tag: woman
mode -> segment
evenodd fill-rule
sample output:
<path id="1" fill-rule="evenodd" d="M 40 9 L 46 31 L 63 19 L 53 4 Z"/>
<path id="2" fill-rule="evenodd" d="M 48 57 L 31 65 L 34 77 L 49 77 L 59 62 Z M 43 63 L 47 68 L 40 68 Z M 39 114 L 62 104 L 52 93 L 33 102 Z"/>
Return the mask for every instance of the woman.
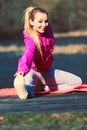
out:
<path id="1" fill-rule="evenodd" d="M 35 89 L 56 90 L 63 90 L 72 89 L 76 87 L 77 86 L 82 84 L 82 82 L 81 78 L 71 73 L 56 69 L 52 68 L 53 58 L 52 51 L 53 53 L 55 41 L 51 27 L 48 21 L 48 15 L 47 11 L 41 8 L 32 7 L 28 7 L 25 11 L 24 18 L 24 32 L 23 30 L 25 46 L 25 51 L 21 58 L 19 60 L 18 65 L 18 69 L 16 73 L 15 74 L 14 86 L 20 99 L 25 99 L 33 97 L 35 97 L 34 92 Z"/>

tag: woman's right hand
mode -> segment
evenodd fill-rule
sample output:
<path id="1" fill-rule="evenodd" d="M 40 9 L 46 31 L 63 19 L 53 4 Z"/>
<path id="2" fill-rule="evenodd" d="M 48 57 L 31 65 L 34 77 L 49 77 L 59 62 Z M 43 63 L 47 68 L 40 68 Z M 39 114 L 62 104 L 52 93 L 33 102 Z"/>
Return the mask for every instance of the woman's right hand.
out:
<path id="1" fill-rule="evenodd" d="M 20 71 L 21 72 L 16 72 L 14 75 L 14 77 L 21 75 L 24 76 L 24 72 Z"/>

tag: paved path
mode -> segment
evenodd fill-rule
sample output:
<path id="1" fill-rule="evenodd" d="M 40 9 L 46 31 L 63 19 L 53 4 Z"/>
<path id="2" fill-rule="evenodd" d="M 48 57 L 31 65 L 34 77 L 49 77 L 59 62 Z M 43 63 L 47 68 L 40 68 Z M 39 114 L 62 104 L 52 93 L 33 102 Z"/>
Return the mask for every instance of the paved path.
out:
<path id="1" fill-rule="evenodd" d="M 58 112 L 56 113 L 65 112 L 86 112 L 87 110 L 87 93 L 85 92 L 78 92 L 76 93 L 60 94 L 51 95 L 37 96 L 36 98 L 24 100 L 19 100 L 19 98 L 17 97 L 0 97 L 0 115 L 4 114 L 19 113 L 29 113 L 31 112 L 33 113 L 48 112 L 46 113 L 51 112 L 53 113 Z"/>

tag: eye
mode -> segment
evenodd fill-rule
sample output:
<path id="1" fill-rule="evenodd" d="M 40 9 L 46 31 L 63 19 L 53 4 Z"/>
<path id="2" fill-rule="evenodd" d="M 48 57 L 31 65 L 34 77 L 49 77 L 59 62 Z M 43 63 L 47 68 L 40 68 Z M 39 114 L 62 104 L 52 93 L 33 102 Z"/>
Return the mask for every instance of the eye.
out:
<path id="1" fill-rule="evenodd" d="M 40 23 L 42 23 L 42 21 L 37 21 Z"/>
<path id="2" fill-rule="evenodd" d="M 45 23 L 48 23 L 48 20 L 46 20 Z"/>

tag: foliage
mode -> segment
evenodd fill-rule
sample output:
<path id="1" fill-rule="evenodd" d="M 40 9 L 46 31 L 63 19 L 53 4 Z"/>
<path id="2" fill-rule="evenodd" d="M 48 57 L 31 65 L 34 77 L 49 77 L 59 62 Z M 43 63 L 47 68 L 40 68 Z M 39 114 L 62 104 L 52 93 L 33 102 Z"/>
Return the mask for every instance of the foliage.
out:
<path id="1" fill-rule="evenodd" d="M 0 26 L 1 32 L 8 32 L 22 30 L 23 26 L 22 21 L 23 12 L 25 8 L 32 5 L 32 6 L 36 6 L 41 7 L 47 10 L 49 14 L 49 18 L 52 25 L 54 31 L 57 32 L 67 32 L 71 30 L 76 30 L 87 29 L 87 0 L 81 1 L 83 0 L 37 0 L 18 0 L 1 0 L 0 3 L 0 15 L 1 13 L 0 22 Z"/>

